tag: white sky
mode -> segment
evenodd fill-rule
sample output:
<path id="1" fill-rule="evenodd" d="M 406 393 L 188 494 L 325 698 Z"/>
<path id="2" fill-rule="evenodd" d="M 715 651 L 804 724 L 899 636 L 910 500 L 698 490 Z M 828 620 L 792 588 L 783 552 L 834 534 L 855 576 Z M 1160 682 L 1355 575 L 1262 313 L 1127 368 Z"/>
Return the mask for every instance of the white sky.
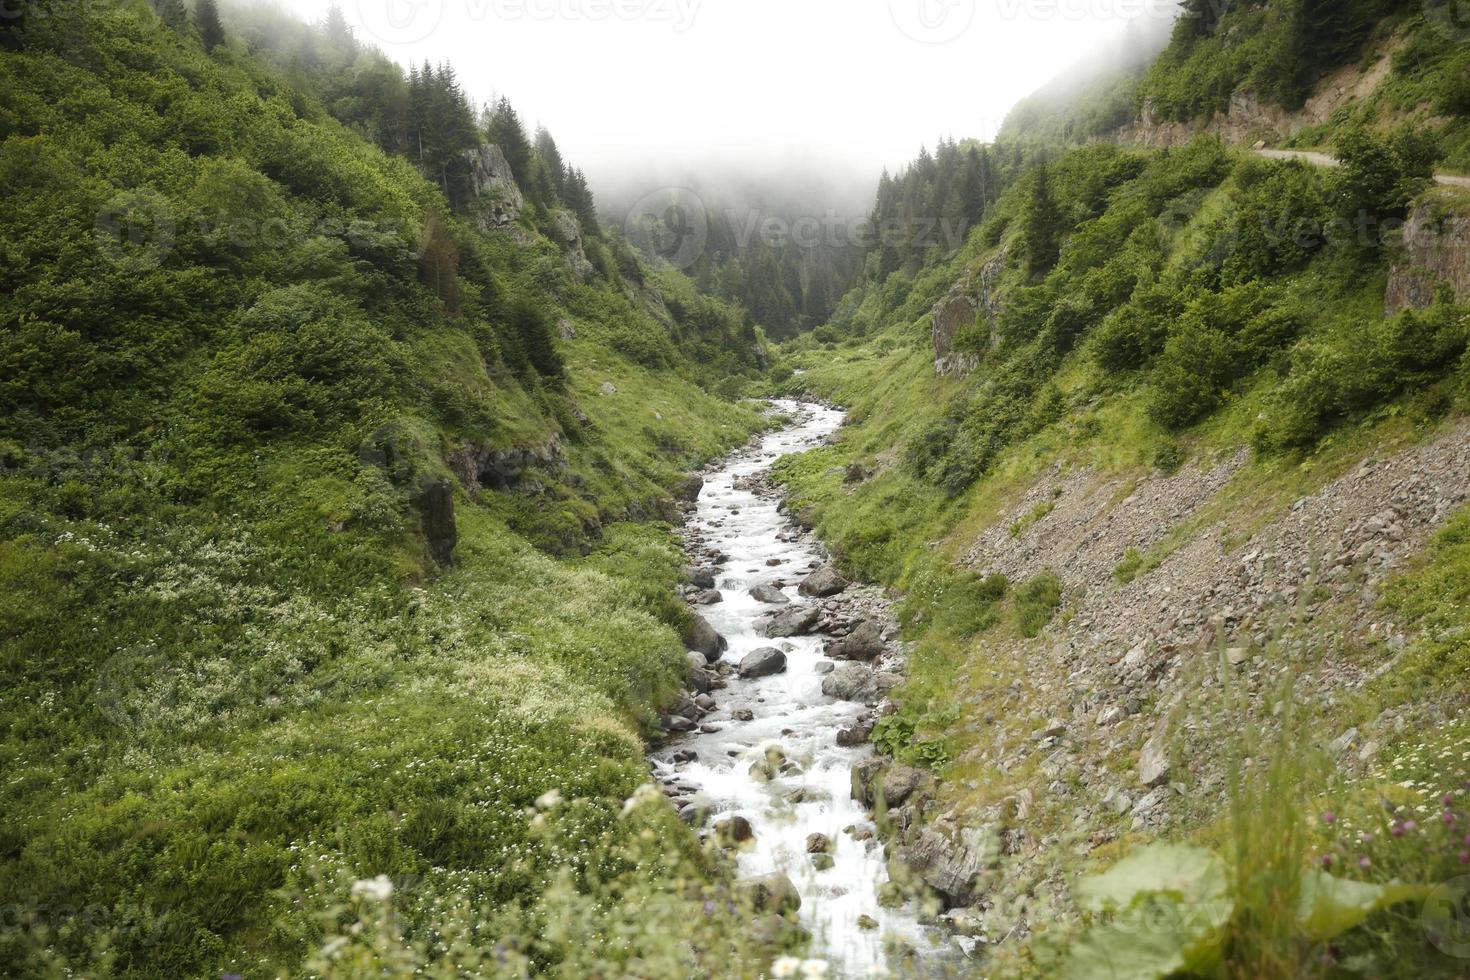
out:
<path id="1" fill-rule="evenodd" d="M 451 60 L 469 96 L 481 102 L 495 93 L 508 95 L 528 127 L 540 121 L 552 131 L 565 157 L 586 171 L 595 188 L 644 173 L 669 173 L 696 164 L 756 174 L 802 163 L 871 185 L 881 167 L 898 168 L 941 135 L 990 137 L 1014 102 L 1087 53 L 1117 41 L 1130 17 L 1169 15 L 1177 0 L 338 0 L 358 36 L 403 63 Z M 276 0 L 308 21 L 323 17 L 331 0 Z"/>

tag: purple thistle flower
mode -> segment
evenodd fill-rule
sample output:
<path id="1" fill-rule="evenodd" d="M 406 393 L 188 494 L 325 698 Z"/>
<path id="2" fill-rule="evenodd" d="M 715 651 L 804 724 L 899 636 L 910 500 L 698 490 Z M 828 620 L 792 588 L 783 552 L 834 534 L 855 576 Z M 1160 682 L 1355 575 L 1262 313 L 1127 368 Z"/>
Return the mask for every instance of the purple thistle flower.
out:
<path id="1" fill-rule="evenodd" d="M 1402 822 L 1395 822 L 1391 829 L 1392 836 L 1396 838 L 1400 838 L 1404 836 L 1405 828 Z"/>
<path id="2" fill-rule="evenodd" d="M 1464 864 L 1470 864 L 1470 850 L 1462 850 L 1459 852 L 1458 857 L 1459 863 Z"/>
<path id="3" fill-rule="evenodd" d="M 1333 855 L 1329 854 L 1324 854 L 1321 858 L 1321 863 L 1324 869 L 1330 869 L 1333 862 Z"/>
<path id="4" fill-rule="evenodd" d="M 1330 825 L 1334 823 L 1336 818 L 1334 813 L 1331 811 L 1327 811 L 1322 814 L 1321 819 L 1324 824 Z"/>
<path id="5" fill-rule="evenodd" d="M 1360 868 L 1365 869 L 1365 870 L 1371 867 L 1371 861 L 1369 857 L 1365 855 L 1361 855 L 1358 862 Z"/>
<path id="6" fill-rule="evenodd" d="M 1412 832 L 1417 830 L 1417 821 L 1413 819 L 1406 820 L 1403 825 L 1405 831 Z"/>

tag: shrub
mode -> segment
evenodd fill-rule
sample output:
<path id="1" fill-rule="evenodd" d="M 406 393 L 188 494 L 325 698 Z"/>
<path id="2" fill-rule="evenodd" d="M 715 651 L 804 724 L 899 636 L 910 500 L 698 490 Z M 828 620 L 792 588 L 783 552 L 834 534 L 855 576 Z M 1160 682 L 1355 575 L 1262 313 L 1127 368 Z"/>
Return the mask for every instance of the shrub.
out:
<path id="1" fill-rule="evenodd" d="M 1016 590 L 1013 600 L 1017 627 L 1022 636 L 1029 638 L 1037 636 L 1046 626 L 1060 607 L 1062 599 L 1062 582 L 1054 572 L 1043 572 L 1022 585 Z"/>

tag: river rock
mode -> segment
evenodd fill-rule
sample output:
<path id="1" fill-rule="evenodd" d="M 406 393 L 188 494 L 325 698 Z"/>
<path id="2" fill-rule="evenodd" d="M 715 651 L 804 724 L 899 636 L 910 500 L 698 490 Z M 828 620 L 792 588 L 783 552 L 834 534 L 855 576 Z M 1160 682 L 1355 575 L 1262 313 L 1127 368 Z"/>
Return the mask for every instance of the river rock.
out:
<path id="1" fill-rule="evenodd" d="M 686 629 L 684 640 L 688 649 L 700 652 L 705 656 L 707 661 L 712 662 L 718 659 L 721 652 L 728 647 L 728 641 L 717 633 L 711 625 L 702 616 L 690 610 L 691 625 Z"/>
<path id="2" fill-rule="evenodd" d="M 691 503 L 697 501 L 705 483 L 701 475 L 691 474 L 682 479 L 674 488 L 674 493 L 677 499 Z"/>
<path id="3" fill-rule="evenodd" d="M 739 708 L 732 711 L 731 715 L 732 719 L 736 721 L 747 722 L 752 721 L 754 716 L 752 710 L 748 708 Z"/>
<path id="4" fill-rule="evenodd" d="M 876 930 L 879 926 L 879 922 L 873 917 L 866 914 L 862 914 L 857 918 L 856 923 L 859 929 L 866 931 Z"/>
<path id="5" fill-rule="evenodd" d="M 707 567 L 685 566 L 682 576 L 693 585 L 703 589 L 711 589 L 715 587 L 715 575 L 713 569 Z"/>
<path id="6" fill-rule="evenodd" d="M 738 845 L 753 841 L 755 836 L 753 828 L 748 819 L 740 815 L 736 814 L 716 825 L 715 832 L 722 843 Z"/>
<path id="7" fill-rule="evenodd" d="M 830 563 L 822 566 L 808 576 L 799 586 L 799 591 L 804 595 L 823 598 L 838 594 L 846 588 L 848 583 Z"/>
<path id="8" fill-rule="evenodd" d="M 757 678 L 786 671 L 787 659 L 785 653 L 773 647 L 763 647 L 755 650 L 745 656 L 740 662 L 738 669 L 740 676 L 744 678 Z"/>
<path id="9" fill-rule="evenodd" d="M 896 763 L 884 773 L 881 786 L 884 800 L 889 807 L 900 806 L 919 788 L 930 780 L 929 774 L 920 769 Z"/>
<path id="10" fill-rule="evenodd" d="M 811 833 L 806 839 L 806 849 L 808 853 L 828 853 L 832 848 L 832 842 L 825 834 L 819 833 Z"/>
<path id="11" fill-rule="evenodd" d="M 885 649 L 881 628 L 875 621 L 868 620 L 863 622 L 846 636 L 833 642 L 826 649 L 826 656 L 839 660 L 870 661 L 880 656 Z"/>
<path id="12" fill-rule="evenodd" d="M 707 605 L 716 604 L 723 601 L 723 596 L 718 590 L 712 589 L 705 589 L 699 591 L 689 598 L 693 604 L 700 605 Z"/>
<path id="13" fill-rule="evenodd" d="M 766 636 L 772 638 L 806 635 L 812 632 L 820 618 L 821 610 L 814 606 L 793 606 L 774 615 L 765 626 Z"/>
<path id="14" fill-rule="evenodd" d="M 778 872 L 768 874 L 737 882 L 737 889 L 749 899 L 752 906 L 756 911 L 767 911 L 779 914 L 798 911 L 801 906 L 801 898 L 795 886 L 785 874 Z"/>
<path id="15" fill-rule="evenodd" d="M 952 837 L 932 828 L 921 829 L 911 842 L 895 848 L 895 856 L 913 871 L 951 907 L 971 904 L 980 892 L 982 873 L 998 861 L 1001 842 L 1000 834 L 994 826 L 962 828 Z"/>
<path id="16" fill-rule="evenodd" d="M 790 602 L 789 598 L 779 589 L 767 583 L 749 588 L 749 594 L 758 601 L 770 604 L 785 604 Z"/>
<path id="17" fill-rule="evenodd" d="M 873 718 L 865 717 L 855 722 L 851 727 L 839 730 L 836 736 L 836 744 L 840 747 L 853 747 L 862 745 L 868 742 L 874 726 Z"/>
<path id="18" fill-rule="evenodd" d="M 859 663 L 842 663 L 822 680 L 822 694 L 841 700 L 848 700 L 871 704 L 876 703 L 900 682 L 899 675 L 887 672 L 878 672 Z"/>

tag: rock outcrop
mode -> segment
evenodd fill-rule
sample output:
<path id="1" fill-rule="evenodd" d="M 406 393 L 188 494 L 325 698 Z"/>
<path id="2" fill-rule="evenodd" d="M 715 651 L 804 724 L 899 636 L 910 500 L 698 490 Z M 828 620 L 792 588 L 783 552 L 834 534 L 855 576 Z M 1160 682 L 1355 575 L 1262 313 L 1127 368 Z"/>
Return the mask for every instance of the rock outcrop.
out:
<path id="1" fill-rule="evenodd" d="M 1001 308 L 997 285 L 1005 267 L 1005 252 L 1001 251 L 983 264 L 978 270 L 966 275 L 931 309 L 931 339 L 934 352 L 935 372 L 940 375 L 969 373 L 978 364 L 978 355 L 975 350 L 955 351 L 956 338 L 966 327 L 977 327 L 983 322 L 987 333 L 982 345 L 989 348 L 1000 340 L 992 325 Z"/>
<path id="2" fill-rule="evenodd" d="M 412 499 L 413 504 L 420 514 L 421 525 L 431 556 L 441 566 L 449 566 L 457 541 L 457 527 L 454 514 L 453 495 L 453 484 L 446 478 L 424 478 Z"/>
<path id="3" fill-rule="evenodd" d="M 1442 284 L 1449 287 L 1456 299 L 1463 300 L 1470 295 L 1470 212 L 1453 206 L 1453 198 L 1444 194 L 1434 194 L 1421 201 L 1412 212 L 1403 230 L 1403 254 L 1391 266 L 1385 298 L 1385 314 L 1392 314 L 1407 308 L 1422 309 L 1431 305 L 1436 289 Z"/>
<path id="4" fill-rule="evenodd" d="M 482 231 L 488 231 L 513 224 L 526 205 L 511 168 L 499 146 L 483 142 L 477 147 L 465 151 L 465 156 L 470 165 L 470 180 L 475 199 L 468 208 Z"/>

